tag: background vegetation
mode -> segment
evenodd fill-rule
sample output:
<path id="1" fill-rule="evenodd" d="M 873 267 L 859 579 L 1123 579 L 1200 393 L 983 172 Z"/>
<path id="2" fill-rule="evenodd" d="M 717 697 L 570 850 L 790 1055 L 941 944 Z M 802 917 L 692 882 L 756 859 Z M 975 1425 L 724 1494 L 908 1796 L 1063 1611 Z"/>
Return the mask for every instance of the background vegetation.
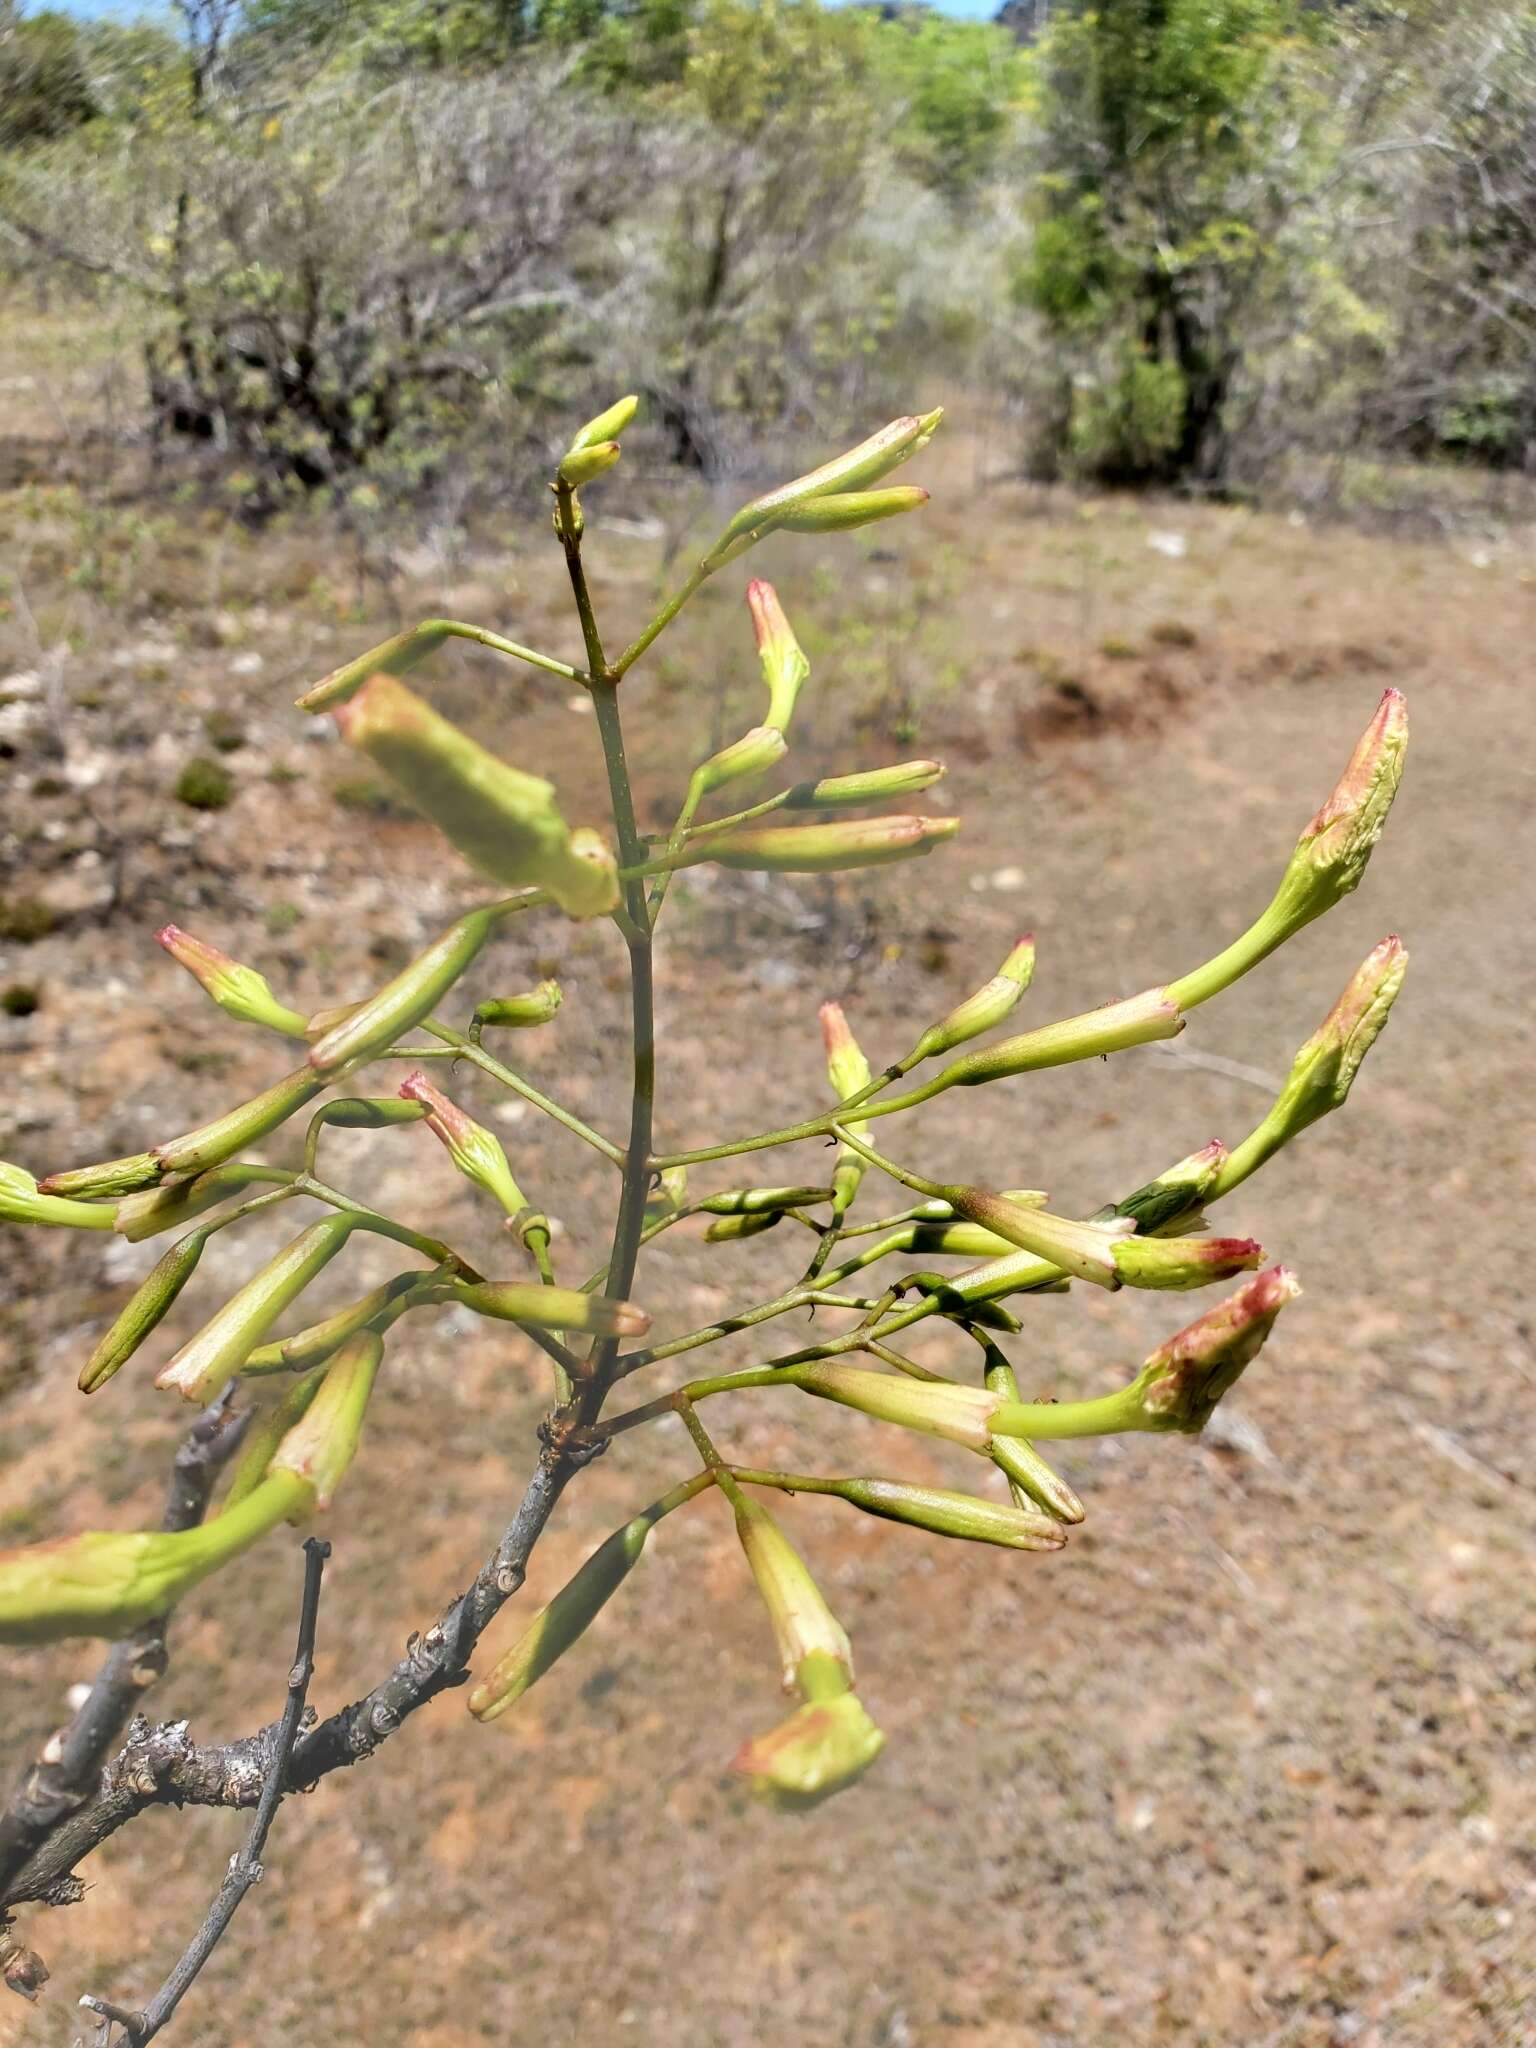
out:
<path id="1" fill-rule="evenodd" d="M 825 432 L 893 410 L 919 371 L 986 388 L 1009 409 L 1001 457 L 1040 476 L 1202 490 L 1339 493 L 1342 463 L 1469 461 L 1519 471 L 1536 446 L 1536 15 L 1524 0 L 1364 9 L 1280 0 L 1122 0 L 960 23 L 913 4 L 832 7 L 805 0 L 192 0 L 155 25 L 93 24 L 0 6 L 0 254 L 40 301 L 84 294 L 130 335 L 141 385 L 127 411 L 166 462 L 195 455 L 252 516 L 313 490 L 451 507 L 501 496 L 547 460 L 555 421 L 591 392 L 640 386 L 659 456 L 714 476 L 746 468 L 764 439 Z"/>

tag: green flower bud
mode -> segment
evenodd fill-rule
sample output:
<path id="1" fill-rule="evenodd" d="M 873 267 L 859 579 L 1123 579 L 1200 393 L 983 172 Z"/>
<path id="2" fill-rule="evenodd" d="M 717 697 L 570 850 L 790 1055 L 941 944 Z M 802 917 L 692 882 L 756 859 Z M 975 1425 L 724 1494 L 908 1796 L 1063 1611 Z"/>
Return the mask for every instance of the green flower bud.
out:
<path id="1" fill-rule="evenodd" d="M 832 1491 L 864 1512 L 950 1537 L 1032 1551 L 1060 1549 L 1066 1541 L 1059 1522 L 1029 1510 L 952 1491 L 884 1479 L 858 1478 L 836 1481 Z"/>
<path id="2" fill-rule="evenodd" d="M 1024 1509 L 1027 1500 L 1035 1502 L 1049 1515 L 1062 1522 L 1079 1525 L 1086 1517 L 1082 1500 L 1025 1439 L 994 1435 L 988 1455 L 1008 1480 L 1016 1505 Z M 998 1395 L 1005 1405 L 1019 1404 L 1019 1390 L 1015 1374 L 1000 1351 L 988 1342 L 985 1381 L 988 1390 Z"/>
<path id="3" fill-rule="evenodd" d="M 812 501 L 834 493 L 858 493 L 927 446 L 942 416 L 942 408 L 921 417 L 909 416 L 896 420 L 850 451 L 750 502 L 733 517 L 703 562 L 706 573 L 735 558 L 764 534 L 785 523 L 788 516 L 805 510 Z"/>
<path id="4" fill-rule="evenodd" d="M 450 1299 L 488 1317 L 562 1331 L 582 1331 L 598 1337 L 643 1335 L 650 1325 L 650 1317 L 635 1304 L 561 1287 L 542 1286 L 534 1283 L 476 1282 L 449 1280 L 437 1290 L 439 1298 Z"/>
<path id="5" fill-rule="evenodd" d="M 637 412 L 639 401 L 636 395 L 627 395 L 585 424 L 572 440 L 568 453 L 576 453 L 600 444 L 612 442 L 630 423 Z"/>
<path id="6" fill-rule="evenodd" d="M 495 1136 L 465 1113 L 434 1085 L 426 1074 L 417 1069 L 400 1086 L 401 1096 L 425 1106 L 427 1126 L 443 1144 L 458 1171 L 497 1200 L 510 1218 L 519 1215 L 529 1206 L 514 1178 L 505 1151 Z"/>
<path id="7" fill-rule="evenodd" d="M 1035 942 L 1033 933 L 1024 935 L 1012 949 L 995 976 L 923 1034 L 899 1067 L 903 1073 L 926 1059 L 948 1051 L 1005 1021 L 1030 985 L 1035 966 Z"/>
<path id="8" fill-rule="evenodd" d="M 820 1204 L 828 1199 L 830 1191 L 826 1186 L 785 1186 L 781 1187 L 752 1187 L 726 1191 L 702 1199 L 696 1206 L 702 1212 L 721 1217 L 781 1213 L 789 1209 Z"/>
<path id="9" fill-rule="evenodd" d="M 478 1005 L 474 1012 L 469 1034 L 477 1043 L 481 1033 L 488 1028 L 524 1029 L 537 1027 L 551 1021 L 561 1007 L 563 998 L 559 983 L 547 979 L 540 982 L 533 991 L 510 998 L 491 999 Z"/>
<path id="10" fill-rule="evenodd" d="M 258 1096 L 193 1131 L 153 1149 L 161 1178 L 179 1175 L 200 1175 L 211 1167 L 218 1166 L 280 1126 L 326 1087 L 326 1078 L 305 1065 Z"/>
<path id="11" fill-rule="evenodd" d="M 1395 935 L 1389 935 L 1368 954 L 1322 1025 L 1298 1051 L 1276 1102 L 1262 1122 L 1219 1168 L 1211 1199 L 1228 1194 L 1294 1136 L 1345 1103 L 1362 1061 L 1383 1028 L 1403 983 L 1409 956 Z"/>
<path id="12" fill-rule="evenodd" d="M 1383 828 L 1401 780 L 1408 734 L 1406 700 L 1396 688 L 1386 689 L 1372 721 L 1359 740 L 1341 780 L 1301 836 L 1274 902 L 1292 930 L 1318 917 L 1357 886 Z"/>
<path id="13" fill-rule="evenodd" d="M 790 1368 L 784 1380 L 806 1394 L 840 1403 L 885 1422 L 951 1440 L 985 1453 L 991 1445 L 990 1421 L 999 1404 L 997 1396 L 983 1389 L 962 1386 L 946 1381 L 919 1381 L 850 1366 L 834 1360 Z"/>
<path id="14" fill-rule="evenodd" d="M 763 677 L 769 691 L 769 706 L 764 725 L 785 732 L 792 716 L 800 690 L 809 675 L 809 663 L 797 641 L 772 584 L 761 578 L 748 583 L 746 594 L 753 625 Z"/>
<path id="15" fill-rule="evenodd" d="M 795 785 L 784 800 L 786 809 L 817 809 L 847 807 L 920 793 L 942 779 L 946 771 L 942 762 L 918 760 L 883 768 L 830 777 Z"/>
<path id="16" fill-rule="evenodd" d="M 830 1001 L 821 1004 L 819 1014 L 827 1062 L 828 1080 L 840 1104 L 867 1088 L 872 1078 L 869 1064 L 853 1035 L 840 1002 Z M 833 1221 L 839 1220 L 851 1206 L 864 1176 L 866 1162 L 850 1144 L 840 1143 L 832 1178 L 833 1195 L 832 1208 Z M 855 1138 L 867 1135 L 867 1121 L 858 1121 L 847 1126 Z"/>
<path id="17" fill-rule="evenodd" d="M 497 918 L 494 909 L 486 908 L 467 913 L 448 927 L 398 975 L 373 996 L 343 1012 L 310 1049 L 309 1062 L 318 1075 L 327 1076 L 386 1047 L 427 1017 L 483 949 Z"/>
<path id="18" fill-rule="evenodd" d="M 1159 988 L 1008 1039 L 968 1055 L 943 1070 L 933 1088 L 981 1084 L 1000 1078 L 1075 1062 L 1179 1035 L 1185 1024 L 1168 990 Z"/>
<path id="19" fill-rule="evenodd" d="M 403 1298 L 428 1278 L 422 1270 L 404 1272 L 330 1316 L 291 1335 L 253 1349 L 241 1369 L 242 1377 L 309 1370 L 327 1361 L 349 1337 L 381 1320 L 395 1321 Z"/>
<path id="20" fill-rule="evenodd" d="M 359 1445 L 364 1418 L 384 1349 L 378 1333 L 364 1330 L 347 1340 L 324 1371 L 317 1390 L 301 1418 L 283 1435 L 269 1466 L 270 1473 L 290 1473 L 312 1489 L 315 1509 L 327 1509 Z"/>
<path id="21" fill-rule="evenodd" d="M 129 1242 L 139 1242 L 170 1229 L 177 1229 L 261 1179 L 261 1169 L 244 1163 L 230 1163 L 211 1169 L 195 1177 L 144 1190 L 121 1198 L 115 1206 L 113 1228 Z"/>
<path id="22" fill-rule="evenodd" d="M 704 762 L 693 773 L 691 796 L 698 801 L 725 784 L 764 773 L 781 759 L 788 748 L 783 732 L 772 726 L 762 725 L 750 730 L 740 738 Z"/>
<path id="23" fill-rule="evenodd" d="M 210 1402 L 239 1371 L 271 1325 L 343 1248 L 358 1220 L 352 1213 L 332 1213 L 314 1222 L 252 1277 L 164 1367 L 155 1381 L 158 1388 L 177 1391 L 187 1400 Z"/>
<path id="24" fill-rule="evenodd" d="M 79 1389 L 87 1395 L 99 1389 L 130 1359 L 166 1315 L 195 1270 L 208 1237 L 207 1229 L 193 1231 L 173 1244 L 144 1279 L 98 1343 L 79 1376 Z"/>
<path id="25" fill-rule="evenodd" d="M 572 832 L 559 810 L 552 784 L 499 760 L 388 675 L 377 675 L 334 712 L 346 741 L 367 753 L 472 864 L 505 886 L 543 888 L 571 916 L 586 917 L 612 909 L 618 900 L 617 871 L 611 853 L 592 832 Z"/>
<path id="26" fill-rule="evenodd" d="M 112 1229 L 114 1220 L 114 1208 L 65 1198 L 59 1195 L 42 1193 L 35 1178 L 22 1167 L 0 1161 L 0 1221 L 37 1225 L 97 1230 Z M 54 1176 L 55 1180 L 68 1176 Z"/>
<path id="27" fill-rule="evenodd" d="M 718 1216 L 710 1223 L 705 1234 L 705 1242 L 710 1243 L 737 1241 L 757 1236 L 775 1228 L 782 1220 L 783 1212 L 778 1210 L 762 1212 L 738 1213 Z"/>
<path id="28" fill-rule="evenodd" d="M 33 1185 L 41 1196 L 71 1198 L 71 1207 L 88 1199 L 125 1196 L 158 1184 L 164 1171 L 156 1154 L 147 1152 L 76 1169 L 49 1174 Z M 9 1220 L 65 1222 L 64 1215 L 50 1216 L 13 1214 Z M 23 1193 L 19 1187 L 13 1187 L 13 1197 Z M 82 1219 L 75 1219 L 80 1227 L 101 1227 L 85 1225 Z M 10 1168 L 13 1175 L 21 1170 Z"/>
<path id="29" fill-rule="evenodd" d="M 816 1654 L 831 1661 L 840 1674 L 844 1688 L 853 1681 L 852 1657 L 848 1639 L 796 1549 L 766 1507 L 738 1491 L 733 1500 L 737 1533 L 758 1589 L 769 1614 L 782 1667 L 785 1690 L 793 1690 L 804 1660 Z"/>
<path id="30" fill-rule="evenodd" d="M 1302 1292 L 1293 1272 L 1281 1264 L 1265 1271 L 1154 1351 L 1126 1396 L 1140 1414 L 1140 1428 L 1199 1433 L 1221 1399 L 1260 1350 L 1282 1308 Z"/>
<path id="31" fill-rule="evenodd" d="M 291 1383 L 276 1401 L 254 1413 L 244 1436 L 225 1497 L 225 1511 L 238 1505 L 267 1480 L 273 1458 L 284 1437 L 301 1420 L 318 1393 L 325 1375 L 319 1369 L 313 1369 Z M 295 1498 L 308 1505 L 311 1497 L 307 1494 Z"/>
<path id="32" fill-rule="evenodd" d="M 313 713 L 331 709 L 353 697 L 375 674 L 396 676 L 408 673 L 453 635 L 454 621 L 427 620 L 334 670 L 296 700 L 296 707 Z"/>
<path id="33" fill-rule="evenodd" d="M 304 1503 L 309 1488 L 290 1475 L 278 1475 L 254 1491 L 241 1504 L 196 1527 L 176 1532 L 87 1532 L 73 1538 L 0 1553 L 0 1643 L 42 1643 L 80 1636 L 120 1637 L 167 1610 L 184 1594 Z"/>
<path id="34" fill-rule="evenodd" d="M 934 846 L 953 837 L 959 828 L 959 819 L 899 815 L 812 825 L 742 826 L 691 841 L 676 864 L 683 867 L 711 861 L 730 868 L 791 873 L 838 872 L 888 863 L 932 852 Z"/>
<path id="35" fill-rule="evenodd" d="M 808 1702 L 773 1729 L 746 1742 L 733 1760 L 733 1768 L 748 1778 L 754 1795 L 783 1812 L 806 1811 L 851 1785 L 870 1767 L 886 1741 L 855 1694 L 846 1690 L 829 1698 Z"/>
<path id="36" fill-rule="evenodd" d="M 198 981 L 217 1006 L 238 1020 L 264 1026 L 289 1036 L 304 1037 L 307 1020 L 278 1001 L 263 975 L 233 960 L 219 949 L 191 936 L 174 924 L 167 924 L 156 933 L 157 942 Z"/>
<path id="37" fill-rule="evenodd" d="M 658 1507 L 652 1507 L 617 1530 L 596 1549 L 487 1676 L 471 1690 L 468 1701 L 469 1712 L 482 1723 L 492 1721 L 513 1705 L 583 1634 L 639 1561 L 651 1528 L 659 1517 Z"/>
<path id="38" fill-rule="evenodd" d="M 1221 1140 L 1214 1139 L 1102 1213 L 1104 1217 L 1116 1215 L 1134 1222 L 1138 1236 L 1147 1237 L 1174 1230 L 1187 1230 L 1197 1222 L 1229 1154 Z"/>
<path id="39" fill-rule="evenodd" d="M 1111 1247 L 1116 1271 L 1123 1282 L 1135 1287 L 1177 1291 L 1199 1288 L 1259 1266 L 1264 1250 L 1256 1240 L 1232 1237 L 1145 1238 L 1134 1236 L 1117 1240 Z"/>
<path id="40" fill-rule="evenodd" d="M 426 1104 L 409 1099 L 345 1097 L 335 1099 L 320 1108 L 311 1122 L 344 1129 L 381 1129 L 413 1124 L 427 1119 Z"/>
<path id="41" fill-rule="evenodd" d="M 918 486 L 899 486 L 885 490 L 829 495 L 811 500 L 797 510 L 784 514 L 777 523 L 785 531 L 810 534 L 848 531 L 917 509 L 928 502 L 929 493 Z"/>
<path id="42" fill-rule="evenodd" d="M 1271 902 L 1251 927 L 1221 953 L 1169 987 L 1168 995 L 1186 1011 L 1225 989 L 1304 926 L 1327 911 L 1358 885 L 1387 817 L 1401 779 L 1408 733 L 1405 699 L 1390 687 L 1355 750 L 1340 782 L 1303 833 Z"/>
<path id="43" fill-rule="evenodd" d="M 580 488 L 613 467 L 620 460 L 621 450 L 617 441 L 609 440 L 588 445 L 578 450 L 570 450 L 561 460 L 558 471 L 559 481 L 573 489 Z"/>

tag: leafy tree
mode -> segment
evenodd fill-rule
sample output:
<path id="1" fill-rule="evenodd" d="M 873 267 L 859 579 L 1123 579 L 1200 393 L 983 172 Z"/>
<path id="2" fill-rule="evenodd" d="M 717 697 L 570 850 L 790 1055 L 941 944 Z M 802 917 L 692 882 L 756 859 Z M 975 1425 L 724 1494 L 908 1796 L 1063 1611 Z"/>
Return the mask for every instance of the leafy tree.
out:
<path id="1" fill-rule="evenodd" d="M 955 21 L 915 8 L 882 20 L 870 46 L 874 72 L 898 112 L 894 140 L 899 162 L 920 179 L 955 200 L 966 196 L 993 175 L 1023 86 L 1024 65 L 1013 39 L 990 23 Z"/>
<path id="2" fill-rule="evenodd" d="M 1271 276 L 1289 194 L 1271 174 L 1277 131 L 1294 110 L 1287 59 L 1305 19 L 1293 0 L 1102 0 L 1100 7 L 1056 19 L 1038 52 L 1039 121 L 1032 245 L 1017 277 L 1020 299 L 1039 314 L 1062 351 L 1046 461 L 1119 483 L 1219 482 L 1227 460 L 1227 408 L 1241 359 L 1239 315 Z"/>
<path id="3" fill-rule="evenodd" d="M 91 119 L 97 111 L 77 26 L 65 14 L 47 11 L 22 18 L 0 4 L 0 148 L 14 148 L 58 135 Z"/>

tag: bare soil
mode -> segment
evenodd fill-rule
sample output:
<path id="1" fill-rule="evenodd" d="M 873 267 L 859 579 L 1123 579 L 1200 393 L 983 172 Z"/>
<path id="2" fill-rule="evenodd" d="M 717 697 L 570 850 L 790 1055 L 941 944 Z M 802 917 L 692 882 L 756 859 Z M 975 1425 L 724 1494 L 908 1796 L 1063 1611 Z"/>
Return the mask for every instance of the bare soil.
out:
<path id="1" fill-rule="evenodd" d="M 1195 1020 L 1177 1046 L 946 1100 L 883 1135 L 918 1167 L 1093 1207 L 1214 1134 L 1236 1141 L 1369 945 L 1396 928 L 1414 955 L 1407 990 L 1345 1113 L 1308 1133 L 1220 1216 L 1299 1268 L 1307 1290 L 1206 1440 L 1124 1439 L 1068 1451 L 1089 1521 L 1059 1558 L 981 1553 L 798 1500 L 785 1510 L 849 1627 L 888 1751 L 855 1792 L 803 1819 L 765 1813 L 726 1774 L 731 1752 L 778 1712 L 768 1637 L 718 1503 L 681 1515 L 583 1646 L 493 1730 L 440 1700 L 366 1765 L 283 1810 L 262 1884 L 176 2024 L 180 2048 L 482 2048 L 553 2043 L 862 2048 L 1461 2048 L 1536 2043 L 1536 1456 L 1528 1259 L 1532 1005 L 1530 669 L 1536 566 L 1528 530 L 1410 543 L 1228 508 L 1069 498 L 981 479 L 979 446 L 962 431 L 928 468 L 929 512 L 837 548 L 786 540 L 764 554 L 815 661 L 793 764 L 807 772 L 933 752 L 951 764 L 933 798 L 965 816 L 960 841 L 925 863 L 836 885 L 683 877 L 663 949 L 662 1139 L 683 1145 L 784 1121 L 822 1094 L 816 1003 L 842 995 L 873 1058 L 890 1058 L 1033 926 L 1041 962 L 1025 1015 L 1042 1020 L 1182 972 L 1247 921 L 1388 681 L 1408 691 L 1416 734 L 1401 803 L 1359 895 Z M 305 521 L 259 535 L 106 462 L 71 462 L 53 358 L 16 404 L 15 436 L 58 447 L 60 482 L 19 464 L 0 498 L 4 906 L 0 982 L 36 989 L 34 1013 L 1 1018 L 0 1155 L 42 1170 L 141 1148 L 277 1077 L 282 1048 L 221 1018 L 151 941 L 170 917 L 257 966 L 301 1009 L 347 1000 L 375 985 L 477 892 L 473 879 L 290 703 L 300 686 L 413 617 L 447 611 L 571 652 L 547 534 L 413 535 L 386 587 L 335 537 Z M 447 1319 L 401 1331 L 358 1466 L 336 1504 L 316 1699 L 324 1710 L 367 1687 L 493 1544 L 533 1454 L 544 1368 L 522 1340 Z M 88 1404 L 72 1384 L 92 1338 L 160 1248 L 9 1231 L 0 1236 L 0 1529 L 9 1541 L 151 1520 L 182 1417 L 149 1388 L 154 1367 L 279 1233 L 222 1239 L 153 1351 Z M 85 1989 L 130 2002 L 153 1989 L 215 1888 L 240 1822 L 160 1813 L 108 1845 L 83 1905 L 24 1923 L 54 1971 L 42 2004 L 0 2008 L 0 2043 L 66 2043 Z M 697 753 L 747 722 L 756 701 L 740 568 L 727 572 L 624 691 L 646 820 L 664 825 Z M 287 1535 L 187 1602 L 156 1709 L 212 1736 L 244 1731 L 279 1702 L 300 1575 Z M 621 1128 L 623 951 L 611 932 L 546 922 L 511 930 L 475 974 L 476 996 L 560 972 L 564 1012 L 515 1048 L 527 1073 L 604 1129 Z M 573 816 L 600 815 L 593 722 L 557 682 L 460 657 L 438 664 L 438 699 L 519 761 L 556 774 Z M 1074 1294 L 1037 1300 L 1013 1349 L 1027 1393 L 1103 1389 L 1182 1320 L 1177 1302 Z M 729 1447 L 752 1460 L 976 1483 L 964 1456 L 760 1393 L 714 1411 Z M 628 1436 L 575 1485 L 492 1654 L 595 1541 L 690 1463 L 675 1432 Z M 339 1134 L 326 1158 L 344 1185 L 491 1256 L 497 1235 L 423 1133 Z M 562 1272 L 596 1263 L 612 1191 L 602 1162 L 465 1076 L 460 1091 L 503 1136 L 525 1186 L 563 1222 Z M 638 1294 L 668 1333 L 775 1290 L 801 1249 L 775 1236 L 715 1249 L 684 1228 L 643 1264 Z M 614 637 L 643 617 L 683 514 L 644 483 L 592 510 L 591 555 Z M 5 1750 L 18 1761 L 43 1740 L 96 1656 L 78 1644 L 4 1656 Z M 172 793 L 193 755 L 228 768 L 228 807 L 194 812 Z M 769 1155 L 785 1178 L 819 1166 L 809 1149 Z M 391 1270 L 370 1250 L 338 1287 Z"/>

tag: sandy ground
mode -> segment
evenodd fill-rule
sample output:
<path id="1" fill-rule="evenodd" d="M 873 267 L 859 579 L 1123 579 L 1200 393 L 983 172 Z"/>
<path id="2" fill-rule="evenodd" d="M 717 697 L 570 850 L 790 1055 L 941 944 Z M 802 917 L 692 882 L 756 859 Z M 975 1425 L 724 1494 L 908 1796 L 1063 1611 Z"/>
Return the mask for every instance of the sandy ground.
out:
<path id="1" fill-rule="evenodd" d="M 977 452 L 961 435 L 931 471 L 933 509 L 836 553 L 785 541 L 765 553 L 816 661 L 794 759 L 808 770 L 936 752 L 964 835 L 932 862 L 831 887 L 684 879 L 663 949 L 661 1133 L 676 1145 L 780 1122 L 820 1096 L 815 1004 L 838 993 L 877 1060 L 992 970 L 1020 928 L 1040 931 L 1040 970 L 1024 1016 L 1041 1021 L 1185 970 L 1252 915 L 1387 681 L 1409 692 L 1415 740 L 1401 803 L 1360 894 L 1196 1019 L 1178 1046 L 948 1100 L 883 1132 L 918 1167 L 1091 1207 L 1216 1133 L 1236 1141 L 1369 945 L 1395 928 L 1414 955 L 1407 990 L 1344 1115 L 1311 1132 L 1219 1217 L 1299 1267 L 1308 1291 L 1234 1398 L 1221 1443 L 1136 1438 L 1068 1451 L 1089 1522 L 1058 1558 L 971 1551 L 799 1500 L 784 1511 L 848 1625 L 887 1752 L 858 1790 L 799 1820 L 753 1806 L 724 1768 L 738 1743 L 777 1715 L 768 1637 L 718 1503 L 682 1515 L 580 1650 L 491 1731 L 442 1700 L 367 1765 L 283 1810 L 263 1884 L 176 2025 L 181 2048 L 679 2043 L 682 2048 L 1228 2048 L 1463 2048 L 1536 2042 L 1536 1701 L 1532 1612 L 1536 1407 L 1524 1241 L 1532 1189 L 1522 1083 L 1532 1044 L 1530 657 L 1536 574 L 1529 533 L 1396 541 L 1233 510 L 1055 499 L 1010 484 L 976 490 Z M 451 555 L 411 550 L 387 599 L 309 532 L 246 539 L 206 515 L 21 478 L 2 503 L 12 587 L 3 665 L 40 679 L 0 693 L 8 781 L 0 892 L 48 906 L 52 930 L 0 948 L 0 984 L 36 987 L 36 1013 L 1 1020 L 0 1154 L 42 1169 L 142 1146 L 276 1076 L 282 1052 L 219 1018 L 149 939 L 172 916 L 258 966 L 301 1008 L 363 992 L 475 894 L 471 879 L 372 792 L 289 704 L 297 686 L 413 615 L 447 609 L 568 648 L 549 549 L 535 529 Z M 519 1339 L 422 1321 L 396 1344 L 360 1464 L 336 1506 L 316 1699 L 326 1709 L 366 1686 L 491 1546 L 530 1462 L 542 1369 Z M 153 1253 L 58 1236 L 0 1241 L 0 1526 L 11 1541 L 150 1519 L 177 1426 L 149 1376 L 276 1232 L 223 1241 L 154 1352 L 88 1405 L 72 1389 L 84 1350 Z M 156 1814 L 97 1857 L 84 1905 L 24 1922 L 55 1973 L 42 2005 L 0 2009 L 0 2042 L 66 2043 L 80 1991 L 146 1995 L 198 1917 L 238 1836 L 232 1818 Z M 230 1734 L 274 1711 L 288 1657 L 299 1561 L 284 1536 L 186 1605 L 158 1710 Z M 733 569 L 625 691 L 646 818 L 663 823 L 695 755 L 751 714 L 750 646 Z M 568 996 L 559 1025 L 518 1045 L 527 1072 L 604 1128 L 621 1127 L 622 953 L 611 934 L 544 923 L 500 940 L 473 985 L 483 995 L 558 968 Z M 441 700 L 596 815 L 596 735 L 563 688 L 462 659 L 441 664 Z M 1103 1389 L 1182 1320 L 1177 1302 L 1075 1293 L 1034 1302 L 1013 1348 L 1027 1393 Z M 975 1482 L 965 1456 L 762 1393 L 714 1410 L 724 1441 L 752 1460 Z M 573 1488 L 493 1651 L 607 1529 L 690 1465 L 686 1442 L 660 1431 L 628 1438 Z M 355 1192 L 489 1252 L 495 1234 L 420 1132 L 337 1138 L 331 1170 Z M 638 1293 L 667 1332 L 775 1290 L 799 1248 L 775 1237 L 717 1250 L 680 1230 L 643 1267 Z M 603 1235 L 607 1169 L 467 1081 L 534 1195 L 562 1220 L 561 1269 L 579 1274 Z M 94 1656 L 79 1644 L 3 1658 L 8 1754 L 36 1747 Z M 660 543 L 593 516 L 598 593 L 617 631 L 644 615 Z M 219 713 L 231 806 L 197 814 L 169 793 Z M 811 1148 L 773 1155 L 775 1175 L 817 1170 Z"/>

